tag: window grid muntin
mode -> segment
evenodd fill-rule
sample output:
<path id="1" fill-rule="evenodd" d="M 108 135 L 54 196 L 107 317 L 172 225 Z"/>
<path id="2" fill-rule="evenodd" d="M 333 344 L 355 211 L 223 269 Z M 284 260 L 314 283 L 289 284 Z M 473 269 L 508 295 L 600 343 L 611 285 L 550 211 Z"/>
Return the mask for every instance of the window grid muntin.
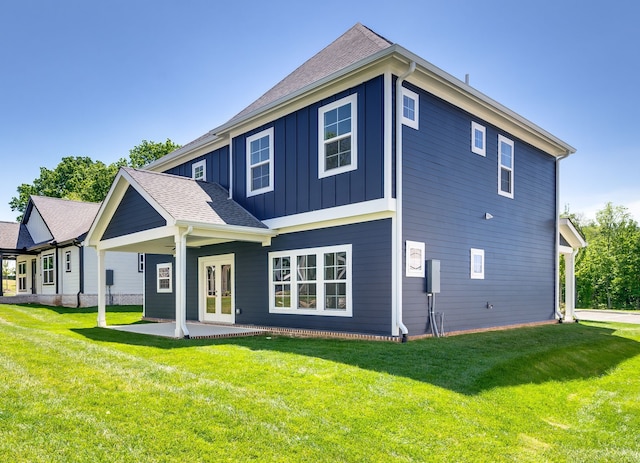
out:
<path id="1" fill-rule="evenodd" d="M 498 139 L 498 194 L 506 197 L 513 198 L 514 196 L 514 160 L 515 156 L 514 143 L 513 141 L 499 134 Z"/>
<path id="2" fill-rule="evenodd" d="M 246 183 L 247 197 L 272 191 L 274 187 L 273 182 L 274 177 L 273 168 L 274 146 L 274 129 L 272 127 L 250 136 L 246 140 L 246 158 L 247 166 Z"/>
<path id="3" fill-rule="evenodd" d="M 357 94 L 351 95 L 319 108 L 318 113 L 319 138 L 318 149 L 318 172 L 319 178 L 335 175 L 357 169 Z"/>
<path id="4" fill-rule="evenodd" d="M 471 151 L 476 154 L 483 156 L 486 156 L 486 128 L 478 123 L 472 121 L 471 126 Z"/>
<path id="5" fill-rule="evenodd" d="M 54 254 L 49 254 L 42 257 L 42 277 L 44 285 L 54 285 Z"/>

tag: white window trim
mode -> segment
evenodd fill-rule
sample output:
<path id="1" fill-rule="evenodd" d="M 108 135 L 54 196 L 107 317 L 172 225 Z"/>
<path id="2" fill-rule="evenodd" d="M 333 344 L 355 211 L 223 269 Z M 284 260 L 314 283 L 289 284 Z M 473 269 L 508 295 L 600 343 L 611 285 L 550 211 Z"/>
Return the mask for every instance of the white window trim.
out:
<path id="1" fill-rule="evenodd" d="M 417 242 L 406 240 L 406 275 L 408 277 L 425 277 L 425 242 Z"/>
<path id="2" fill-rule="evenodd" d="M 485 279 L 485 265 L 484 250 L 482 249 L 470 248 L 470 279 Z M 476 257 L 480 257 L 481 261 L 481 271 L 475 271 L 474 261 Z"/>
<path id="3" fill-rule="evenodd" d="M 17 262 L 16 267 L 17 278 L 16 287 L 16 292 L 24 292 L 28 289 L 26 288 L 27 284 L 27 261 L 20 261 L 22 262 Z M 20 284 L 24 282 L 24 285 Z"/>
<path id="4" fill-rule="evenodd" d="M 272 127 L 246 138 L 246 196 L 249 197 L 273 191 L 274 187 L 274 129 Z M 268 164 L 269 168 L 269 186 L 254 190 L 251 189 L 252 181 L 252 175 L 251 171 L 253 166 L 251 163 L 251 155 L 250 146 L 252 141 L 265 137 L 266 135 L 269 139 L 269 157 L 268 161 L 263 161 L 256 165 Z"/>
<path id="5" fill-rule="evenodd" d="M 353 94 L 324 106 L 318 108 L 318 174 L 319 178 L 323 178 L 355 170 L 357 169 L 357 161 L 358 157 L 357 148 L 358 141 L 357 132 L 357 115 L 358 111 L 357 104 L 357 94 Z M 324 113 L 351 102 L 351 163 L 348 165 L 328 170 L 325 170 L 325 150 L 324 129 Z"/>
<path id="6" fill-rule="evenodd" d="M 65 272 L 71 272 L 71 251 L 65 251 Z"/>
<path id="7" fill-rule="evenodd" d="M 333 246 L 282 251 L 269 253 L 269 313 L 304 315 L 352 317 L 352 244 Z M 325 293 L 324 264 L 324 253 L 346 252 L 347 256 L 346 294 L 346 310 L 324 309 Z M 318 307 L 314 309 L 297 309 L 297 287 L 298 281 L 296 268 L 298 256 L 316 254 L 317 276 L 315 281 L 317 301 L 322 301 L 322 304 L 318 303 Z M 275 284 L 280 282 L 273 282 L 273 259 L 279 257 L 291 257 L 291 279 L 284 284 L 291 284 L 290 298 L 291 308 L 282 308 L 274 306 L 275 294 Z"/>
<path id="8" fill-rule="evenodd" d="M 401 88 L 402 97 L 402 101 L 403 107 L 401 112 L 402 116 L 402 124 L 408 126 L 417 130 L 419 129 L 419 95 L 416 93 L 404 87 Z M 404 116 L 404 97 L 406 96 L 414 100 L 415 104 L 415 119 L 413 120 L 408 118 Z"/>
<path id="9" fill-rule="evenodd" d="M 471 150 L 472 152 L 481 156 L 486 156 L 486 130 L 485 126 L 483 126 L 477 123 L 472 121 L 471 124 Z M 482 134 L 482 148 L 475 147 L 475 140 L 476 130 Z"/>
<path id="10" fill-rule="evenodd" d="M 498 186 L 498 194 L 512 199 L 514 198 L 514 176 L 515 155 L 514 142 L 511 140 L 501 135 L 498 135 Z M 501 148 L 503 143 L 509 145 L 511 148 L 511 168 L 504 166 L 504 168 L 510 171 L 511 181 L 511 191 L 507 192 L 503 191 L 501 187 L 502 181 L 502 170 L 503 166 L 501 161 L 502 155 Z"/>
<path id="11" fill-rule="evenodd" d="M 42 271 L 42 285 L 55 285 L 55 257 L 53 253 L 42 255 L 41 265 Z M 47 260 L 51 260 L 51 269 L 45 269 L 45 263 Z M 51 276 L 50 278 L 46 278 L 45 275 L 50 272 Z"/>
<path id="12" fill-rule="evenodd" d="M 206 181 L 206 159 L 205 159 L 192 164 L 192 176 L 193 180 Z M 200 178 L 196 178 L 196 172 L 198 168 L 199 168 L 202 167 L 202 175 Z"/>
<path id="13" fill-rule="evenodd" d="M 156 273 L 157 293 L 172 293 L 172 284 L 173 276 L 172 267 L 172 263 L 161 263 L 156 265 Z M 160 278 L 160 270 L 168 267 L 169 271 L 169 277 L 168 275 L 169 287 L 167 288 L 160 288 L 160 281 L 166 279 L 166 277 Z"/>

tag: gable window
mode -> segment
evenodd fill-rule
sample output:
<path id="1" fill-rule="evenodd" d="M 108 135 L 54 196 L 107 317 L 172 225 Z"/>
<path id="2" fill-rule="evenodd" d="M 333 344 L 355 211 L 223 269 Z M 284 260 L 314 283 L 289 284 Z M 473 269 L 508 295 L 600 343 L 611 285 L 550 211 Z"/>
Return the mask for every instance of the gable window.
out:
<path id="1" fill-rule="evenodd" d="M 139 253 L 138 254 L 138 272 L 140 273 L 144 272 L 145 254 Z"/>
<path id="2" fill-rule="evenodd" d="M 476 154 L 483 156 L 486 156 L 486 128 L 483 126 L 475 122 L 471 122 L 471 151 Z"/>
<path id="3" fill-rule="evenodd" d="M 71 251 L 66 251 L 65 254 L 65 271 L 67 272 L 71 272 Z"/>
<path id="4" fill-rule="evenodd" d="M 470 253 L 470 279 L 484 279 L 484 250 L 471 248 Z"/>
<path id="5" fill-rule="evenodd" d="M 54 284 L 54 253 L 51 254 L 43 255 L 42 260 L 42 276 L 44 285 L 50 285 Z"/>
<path id="6" fill-rule="evenodd" d="M 27 263 L 25 262 L 18 262 L 17 266 L 18 282 L 18 291 L 22 292 L 26 291 L 27 275 L 26 276 L 27 270 Z"/>
<path id="7" fill-rule="evenodd" d="M 511 198 L 514 198 L 514 142 L 499 134 L 498 139 L 498 194 Z"/>
<path id="8" fill-rule="evenodd" d="M 271 313 L 279 313 L 336 316 L 352 316 L 351 275 L 351 245 L 276 252 L 269 253 L 270 297 L 270 304 L 269 309 Z"/>
<path id="9" fill-rule="evenodd" d="M 357 169 L 357 95 L 354 94 L 319 108 L 319 150 L 318 167 L 319 177 L 322 178 Z"/>
<path id="10" fill-rule="evenodd" d="M 192 176 L 193 180 L 206 181 L 206 160 L 202 160 L 193 164 L 192 165 Z"/>
<path id="11" fill-rule="evenodd" d="M 270 128 L 247 138 L 246 142 L 247 164 L 247 196 L 251 196 L 267 192 L 273 190 L 273 180 L 274 176 L 273 171 L 273 147 L 274 129 Z"/>
<path id="12" fill-rule="evenodd" d="M 402 123 L 417 130 L 419 127 L 419 98 L 418 94 L 406 88 L 402 87 Z"/>
<path id="13" fill-rule="evenodd" d="M 157 265 L 157 293 L 172 293 L 172 263 L 162 263 Z"/>

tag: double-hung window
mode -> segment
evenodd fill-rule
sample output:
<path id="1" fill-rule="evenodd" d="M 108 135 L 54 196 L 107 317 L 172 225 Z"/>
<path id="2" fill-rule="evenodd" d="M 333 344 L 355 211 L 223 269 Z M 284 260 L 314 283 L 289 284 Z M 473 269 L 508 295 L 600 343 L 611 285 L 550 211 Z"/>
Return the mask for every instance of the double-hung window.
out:
<path id="1" fill-rule="evenodd" d="M 196 180 L 202 181 L 206 181 L 206 160 L 202 160 L 192 164 L 192 178 Z"/>
<path id="2" fill-rule="evenodd" d="M 18 262 L 17 266 L 18 282 L 18 291 L 21 292 L 26 291 L 27 271 L 27 263 L 25 262 Z"/>
<path id="3" fill-rule="evenodd" d="M 514 142 L 500 134 L 498 137 L 498 194 L 511 198 L 514 198 Z"/>
<path id="4" fill-rule="evenodd" d="M 402 87 L 402 123 L 417 130 L 419 127 L 419 97 L 417 93 Z"/>
<path id="5" fill-rule="evenodd" d="M 157 293 L 172 293 L 172 263 L 162 263 L 157 265 Z"/>
<path id="6" fill-rule="evenodd" d="M 71 251 L 66 251 L 64 255 L 65 263 L 65 272 L 71 272 Z"/>
<path id="7" fill-rule="evenodd" d="M 273 127 L 253 135 L 246 139 L 246 145 L 247 171 L 246 175 L 247 189 L 247 197 L 271 191 L 274 189 L 273 182 L 274 177 L 273 164 L 274 151 L 273 146 L 274 130 Z"/>
<path id="8" fill-rule="evenodd" d="M 357 169 L 357 93 L 349 96 L 319 108 L 318 121 L 319 121 L 318 170 L 320 178 L 326 177 Z"/>
<path id="9" fill-rule="evenodd" d="M 54 253 L 51 254 L 43 255 L 42 260 L 42 280 L 44 285 L 50 285 L 54 284 Z"/>
<path id="10" fill-rule="evenodd" d="M 269 254 L 270 296 L 270 313 L 280 313 L 334 316 L 352 316 L 351 275 L 351 245 L 339 246 L 274 252 Z"/>

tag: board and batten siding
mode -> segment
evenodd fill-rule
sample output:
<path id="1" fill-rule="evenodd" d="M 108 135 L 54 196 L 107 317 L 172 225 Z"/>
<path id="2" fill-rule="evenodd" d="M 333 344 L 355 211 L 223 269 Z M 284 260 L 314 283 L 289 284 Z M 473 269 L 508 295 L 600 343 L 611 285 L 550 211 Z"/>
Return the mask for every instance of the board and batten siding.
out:
<path id="1" fill-rule="evenodd" d="M 127 190 L 124 195 L 100 240 L 105 240 L 167 225 L 165 220 L 132 186 L 128 186 Z"/>
<path id="2" fill-rule="evenodd" d="M 166 171 L 164 173 L 176 175 L 185 177 L 192 178 L 192 165 L 203 160 L 206 161 L 206 181 L 212 183 L 216 183 L 227 189 L 229 188 L 229 162 L 228 145 L 221 148 L 189 161 Z"/>
<path id="3" fill-rule="evenodd" d="M 444 313 L 444 331 L 463 330 L 553 320 L 555 303 L 554 275 L 556 262 L 555 249 L 555 162 L 554 158 L 428 93 L 411 86 L 420 96 L 420 130 L 403 127 L 403 214 L 403 239 L 426 243 L 425 258 L 441 260 L 441 293 L 436 295 L 436 311 Z M 427 299 L 424 279 L 404 277 L 403 306 L 404 321 L 412 335 L 427 331 Z M 498 134 L 514 140 L 514 200 L 498 195 Z M 471 152 L 471 124 L 472 120 L 486 126 L 486 158 Z M 485 259 L 485 279 L 470 279 L 470 248 L 484 249 Z M 485 213 L 494 217 L 486 221 Z"/>
<path id="4" fill-rule="evenodd" d="M 384 90 L 382 77 L 377 77 L 356 87 L 296 111 L 233 139 L 233 198 L 260 220 L 268 219 L 382 198 L 384 194 L 383 115 Z M 318 177 L 318 108 L 354 93 L 357 93 L 357 129 L 358 157 L 356 170 L 323 178 Z M 274 131 L 274 191 L 247 197 L 246 192 L 246 141 L 247 137 L 272 127 Z"/>
<path id="5" fill-rule="evenodd" d="M 270 248 L 254 243 L 235 242 L 187 250 L 187 319 L 198 320 L 198 257 L 234 254 L 235 290 L 235 307 L 240 310 L 235 319 L 235 323 L 278 327 L 389 335 L 391 331 L 391 220 L 387 219 L 323 229 L 281 235 L 273 239 Z M 269 290 L 268 257 L 269 252 L 352 244 L 352 283 L 353 317 L 342 317 L 269 313 Z M 173 261 L 171 256 L 147 255 L 146 290 L 145 305 L 147 318 L 175 318 L 175 293 L 158 294 L 156 290 L 155 271 L 156 263 Z"/>

